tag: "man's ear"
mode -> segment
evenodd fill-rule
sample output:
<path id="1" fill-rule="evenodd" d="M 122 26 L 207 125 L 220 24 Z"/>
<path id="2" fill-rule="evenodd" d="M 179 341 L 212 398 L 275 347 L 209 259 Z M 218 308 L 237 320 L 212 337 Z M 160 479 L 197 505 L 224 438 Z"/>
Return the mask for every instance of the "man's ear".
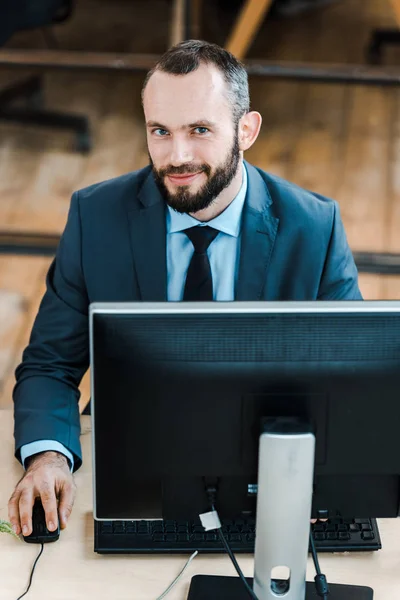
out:
<path id="1" fill-rule="evenodd" d="M 261 114 L 256 111 L 251 111 L 247 113 L 240 119 L 238 129 L 239 148 L 241 151 L 245 151 L 251 147 L 258 137 L 262 122 Z"/>

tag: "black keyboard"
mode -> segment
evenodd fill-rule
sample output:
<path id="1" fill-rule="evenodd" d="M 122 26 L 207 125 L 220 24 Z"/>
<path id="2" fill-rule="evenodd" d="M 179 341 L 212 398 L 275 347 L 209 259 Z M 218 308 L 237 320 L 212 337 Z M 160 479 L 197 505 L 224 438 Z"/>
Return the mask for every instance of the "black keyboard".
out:
<path id="1" fill-rule="evenodd" d="M 99 553 L 191 553 L 197 550 L 202 553 L 222 553 L 224 549 L 216 531 L 206 532 L 199 521 L 157 521 L 94 521 L 95 533 L 94 550 Z M 370 518 L 361 519 L 336 517 L 324 522 L 317 521 L 312 527 L 317 552 L 376 551 L 382 548 L 376 519 Z M 240 519 L 222 520 L 222 529 L 234 553 L 253 553 L 255 540 L 255 518 Z"/>

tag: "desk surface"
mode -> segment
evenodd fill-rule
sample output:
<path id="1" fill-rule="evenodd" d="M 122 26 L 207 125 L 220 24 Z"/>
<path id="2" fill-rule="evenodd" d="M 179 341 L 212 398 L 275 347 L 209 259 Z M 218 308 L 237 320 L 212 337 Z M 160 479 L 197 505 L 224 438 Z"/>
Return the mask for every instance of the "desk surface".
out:
<path id="1" fill-rule="evenodd" d="M 62 532 L 59 542 L 46 545 L 36 568 L 31 589 L 27 596 L 29 600 L 76 600 L 80 599 L 113 600 L 153 600 L 164 591 L 181 569 L 187 560 L 187 556 L 147 557 L 98 555 L 93 552 L 93 538 L 90 417 L 82 416 L 82 441 L 84 464 L 75 476 L 78 489 L 74 510 L 67 529 Z M 345 583 L 371 586 L 375 591 L 374 600 L 397 600 L 400 596 L 400 519 L 379 521 L 383 550 L 374 553 L 343 555 L 320 555 L 321 567 L 330 582 Z M 19 542 L 7 534 L 0 534 L 0 597 L 4 600 L 15 600 L 25 591 L 32 565 L 40 546 Z M 0 410 L 0 518 L 7 519 L 7 501 L 22 473 L 22 468 L 13 456 L 13 419 L 11 410 Z M 231 575 L 235 573 L 228 557 L 224 555 L 211 556 L 197 556 L 186 571 L 183 578 L 167 596 L 168 600 L 185 600 L 192 575 L 201 573 L 210 574 Z M 238 556 L 238 560 L 246 576 L 253 576 L 253 560 L 251 556 Z M 311 559 L 308 566 L 307 579 L 312 581 L 314 574 Z"/>

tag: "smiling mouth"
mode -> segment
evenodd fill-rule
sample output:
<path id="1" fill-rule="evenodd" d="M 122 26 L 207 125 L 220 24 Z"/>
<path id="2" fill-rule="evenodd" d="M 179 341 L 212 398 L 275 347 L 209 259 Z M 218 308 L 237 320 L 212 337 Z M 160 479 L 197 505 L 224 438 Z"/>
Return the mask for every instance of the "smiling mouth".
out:
<path id="1" fill-rule="evenodd" d="M 167 177 L 170 182 L 176 185 L 188 185 L 202 173 L 202 171 L 199 171 L 201 172 L 176 175 L 171 175 L 173 174 L 167 175 Z"/>

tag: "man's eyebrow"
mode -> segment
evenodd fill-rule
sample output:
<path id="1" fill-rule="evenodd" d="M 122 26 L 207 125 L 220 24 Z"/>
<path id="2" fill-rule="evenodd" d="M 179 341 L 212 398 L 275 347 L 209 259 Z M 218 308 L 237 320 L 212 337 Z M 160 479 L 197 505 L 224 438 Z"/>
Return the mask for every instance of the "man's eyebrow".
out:
<path id="1" fill-rule="evenodd" d="M 216 123 L 208 120 L 206 119 L 199 119 L 199 120 L 195 122 L 188 125 L 187 126 L 188 128 L 192 128 L 196 127 L 203 126 L 211 128 L 215 128 L 216 127 Z"/>
<path id="2" fill-rule="evenodd" d="M 157 122 L 153 121 L 147 121 L 146 125 L 148 126 L 146 127 L 156 127 L 162 129 L 168 129 L 165 126 Z"/>
<path id="3" fill-rule="evenodd" d="M 191 129 L 197 127 L 202 127 L 215 128 L 217 124 L 207 119 L 199 119 L 198 121 L 185 125 L 181 126 L 181 130 L 187 129 Z M 168 127 L 158 122 L 149 120 L 146 124 L 148 128 L 158 128 L 168 130 Z"/>

